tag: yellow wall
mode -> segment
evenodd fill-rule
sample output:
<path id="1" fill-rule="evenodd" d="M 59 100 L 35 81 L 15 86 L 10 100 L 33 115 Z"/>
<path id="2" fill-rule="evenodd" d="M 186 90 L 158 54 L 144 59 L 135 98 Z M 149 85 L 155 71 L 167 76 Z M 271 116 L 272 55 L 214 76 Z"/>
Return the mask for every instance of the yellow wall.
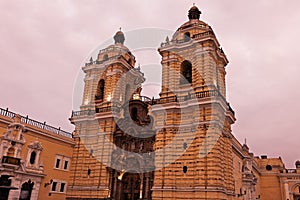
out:
<path id="1" fill-rule="evenodd" d="M 39 190 L 38 195 L 38 199 L 45 200 L 49 199 L 62 200 L 66 198 L 66 193 L 67 185 L 66 183 L 64 192 L 54 192 L 50 191 L 52 184 L 46 184 L 50 182 L 50 179 L 57 180 L 61 180 L 67 183 L 69 176 L 70 170 L 55 169 L 56 155 L 58 154 L 70 159 L 68 169 L 70 169 L 71 159 L 72 155 L 72 151 L 74 144 L 73 138 L 69 137 L 65 137 L 31 125 L 22 123 L 25 127 L 26 132 L 23 132 L 23 136 L 25 137 L 26 143 L 23 145 L 21 153 L 21 159 L 25 164 L 28 159 L 28 145 L 33 142 L 37 141 L 41 143 L 43 149 L 42 149 L 39 160 L 39 166 L 43 166 L 43 171 L 40 175 L 45 175 L 42 179 Z M 7 130 L 9 124 L 13 123 L 14 119 L 0 115 L 0 136 L 2 137 Z M 37 189 L 37 185 L 35 182 L 34 189 Z M 48 195 L 51 194 L 51 196 Z"/>

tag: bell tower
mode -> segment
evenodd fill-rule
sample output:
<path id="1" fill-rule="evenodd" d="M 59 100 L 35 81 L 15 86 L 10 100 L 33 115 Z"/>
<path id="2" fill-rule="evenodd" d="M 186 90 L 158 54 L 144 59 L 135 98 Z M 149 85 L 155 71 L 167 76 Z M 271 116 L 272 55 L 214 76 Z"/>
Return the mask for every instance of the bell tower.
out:
<path id="1" fill-rule="evenodd" d="M 201 11 L 194 5 L 188 12 L 189 21 L 188 21 L 179 27 L 173 36 L 171 41 L 167 38 L 165 42 L 160 45 L 159 52 L 162 57 L 162 86 L 161 97 L 163 98 L 172 95 L 173 92 L 177 93 L 188 92 L 187 86 L 191 86 L 195 92 L 206 91 L 214 89 L 219 91 L 223 97 L 226 97 L 225 84 L 225 66 L 229 63 L 211 27 L 206 23 L 200 20 Z"/>
<path id="2" fill-rule="evenodd" d="M 156 124 L 157 130 L 155 148 L 155 163 L 158 168 L 155 172 L 152 200 L 166 199 L 233 199 L 234 189 L 231 138 L 232 138 L 231 127 L 235 120 L 233 112 L 226 100 L 225 69 L 228 61 L 220 45 L 212 28 L 206 23 L 200 20 L 201 11 L 194 5 L 188 12 L 189 20 L 178 28 L 170 41 L 168 37 L 158 50 L 162 58 L 162 86 L 159 100 L 152 107 L 152 111 L 156 118 Z"/>
<path id="3" fill-rule="evenodd" d="M 94 109 L 94 107 L 101 103 L 117 101 L 124 102 L 126 98 L 125 92 L 127 87 L 128 93 L 132 92 L 129 85 L 124 84 L 124 87 L 115 87 L 119 84 L 120 85 L 119 81 L 123 81 L 121 78 L 123 75 L 130 71 L 130 73 L 134 71 L 135 62 L 135 58 L 126 46 L 124 46 L 125 36 L 121 30 L 114 35 L 115 44 L 111 45 L 106 48 L 99 51 L 97 58 L 94 62 L 92 56 L 89 63 L 88 63 L 82 68 L 85 74 L 85 79 L 84 92 L 82 105 L 80 110 Z M 129 79 L 129 76 L 125 77 Z"/>
<path id="4" fill-rule="evenodd" d="M 84 92 L 80 111 L 73 112 L 70 120 L 76 127 L 75 132 L 75 145 L 72 160 L 71 175 L 67 193 L 67 199 L 109 199 L 113 196 L 112 191 L 113 186 L 112 180 L 115 180 L 115 175 L 110 167 L 112 162 L 112 152 L 116 147 L 113 143 L 115 139 L 113 135 L 117 127 L 116 122 L 121 116 L 120 110 L 122 109 L 122 105 L 129 101 L 135 94 L 139 95 L 141 90 L 141 83 L 145 80 L 142 73 L 139 68 L 135 68 L 135 58 L 128 48 L 124 45 L 125 37 L 121 30 L 114 35 L 115 44 L 111 45 L 104 49 L 100 50 L 95 61 L 92 57 L 89 62 L 84 65 L 82 69 L 85 74 L 84 83 Z"/>

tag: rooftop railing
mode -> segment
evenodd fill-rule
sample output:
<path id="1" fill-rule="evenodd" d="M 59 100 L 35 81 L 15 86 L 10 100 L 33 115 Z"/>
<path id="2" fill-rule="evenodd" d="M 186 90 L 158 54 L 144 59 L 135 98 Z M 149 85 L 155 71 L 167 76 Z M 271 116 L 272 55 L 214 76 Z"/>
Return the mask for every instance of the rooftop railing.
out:
<path id="1" fill-rule="evenodd" d="M 199 99 L 213 97 L 219 97 L 226 102 L 226 100 L 221 94 L 218 90 L 211 90 L 209 91 L 204 91 L 191 94 L 184 96 L 173 96 L 162 98 L 155 99 L 144 96 L 140 96 L 138 100 L 140 100 L 146 103 L 151 105 L 178 102 L 183 102 L 192 99 Z M 103 102 L 102 104 L 101 102 L 101 107 L 94 110 L 89 110 L 73 111 L 72 113 L 72 117 L 88 116 L 97 113 L 115 111 L 115 112 L 119 112 L 121 108 L 121 105 L 117 103 L 107 102 Z M 234 116 L 235 112 L 234 111 L 229 104 L 230 103 L 227 103 L 228 107 L 228 110 L 232 112 Z"/>
<path id="2" fill-rule="evenodd" d="M 122 56 L 123 55 L 115 55 L 117 56 L 113 56 L 104 60 L 98 61 L 100 60 L 90 61 L 89 63 L 85 63 L 85 66 L 87 66 L 95 64 L 101 64 L 107 61 L 116 59 Z"/>
<path id="3" fill-rule="evenodd" d="M 183 39 L 179 40 L 177 39 L 169 41 L 162 43 L 161 42 L 161 47 L 162 47 L 173 44 L 180 44 L 188 42 L 191 40 L 195 40 L 203 38 L 210 36 L 215 36 L 214 32 L 212 31 L 208 31 L 206 32 L 193 35 L 190 39 L 188 38 Z"/>
<path id="4" fill-rule="evenodd" d="M 60 127 L 58 128 L 54 127 L 49 125 L 44 122 L 43 123 L 29 118 L 28 116 L 24 117 L 25 116 L 21 116 L 21 122 L 25 124 L 31 125 L 38 128 L 54 133 L 59 135 L 67 137 L 72 138 L 72 133 L 63 130 L 62 131 Z M 10 118 L 14 118 L 16 115 L 15 113 L 8 110 L 8 109 L 9 108 L 5 109 L 0 108 L 0 115 L 5 116 Z"/>
<path id="5" fill-rule="evenodd" d="M 210 91 L 206 91 L 198 92 L 193 94 L 189 94 L 185 96 L 178 96 L 180 97 L 174 96 L 157 99 L 155 101 L 156 104 L 160 104 L 176 102 L 182 102 L 191 99 L 198 99 L 212 97 L 221 97 L 225 102 L 225 99 L 220 93 L 218 90 L 208 90 Z"/>
<path id="6" fill-rule="evenodd" d="M 119 58 L 124 58 L 122 59 L 126 60 L 122 54 L 117 54 L 119 55 L 112 56 L 102 60 L 97 60 L 99 59 L 95 60 L 91 60 L 87 63 L 85 63 L 85 66 L 88 66 L 96 64 L 101 64 L 108 61 L 115 60 Z"/>
<path id="7" fill-rule="evenodd" d="M 295 169 L 286 169 L 286 173 L 297 173 L 297 170 Z"/>

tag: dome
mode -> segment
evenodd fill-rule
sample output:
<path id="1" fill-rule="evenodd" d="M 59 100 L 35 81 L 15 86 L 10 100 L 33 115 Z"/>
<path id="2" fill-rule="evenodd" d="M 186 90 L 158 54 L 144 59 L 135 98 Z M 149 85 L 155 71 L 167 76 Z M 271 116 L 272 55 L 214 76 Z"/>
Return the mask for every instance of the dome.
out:
<path id="1" fill-rule="evenodd" d="M 190 37 L 193 38 L 194 36 L 194 35 L 203 33 L 211 31 L 212 32 L 213 32 L 212 28 L 206 23 L 200 20 L 189 20 L 180 26 L 174 34 L 172 38 L 172 40 L 176 40 L 176 39 L 180 40 L 184 38 L 182 35 L 187 33 L 188 32 L 190 33 Z"/>
<path id="2" fill-rule="evenodd" d="M 120 44 L 124 44 L 125 38 L 124 34 L 120 29 L 114 36 L 115 44 L 119 43 Z"/>
<path id="3" fill-rule="evenodd" d="M 193 8 L 192 6 L 188 12 L 188 16 L 190 20 L 194 19 L 198 19 L 199 21 L 201 12 L 194 4 Z"/>
<path id="4" fill-rule="evenodd" d="M 195 20 L 191 21 L 188 21 L 183 24 L 178 28 L 179 30 L 182 29 L 186 29 L 192 27 L 199 27 L 207 29 L 211 29 L 211 27 L 206 23 L 200 20 Z"/>

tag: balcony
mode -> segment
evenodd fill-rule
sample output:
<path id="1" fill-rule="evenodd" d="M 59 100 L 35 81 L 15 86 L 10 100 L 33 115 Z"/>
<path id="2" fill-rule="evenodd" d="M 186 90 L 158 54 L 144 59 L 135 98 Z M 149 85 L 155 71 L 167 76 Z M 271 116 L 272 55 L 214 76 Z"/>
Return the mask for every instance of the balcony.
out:
<path id="1" fill-rule="evenodd" d="M 212 98 L 219 97 L 224 101 L 226 102 L 226 100 L 219 91 L 220 90 L 207 90 L 209 91 L 204 91 L 198 92 L 184 96 L 173 96 L 162 98 L 155 99 L 144 96 L 139 96 L 139 98 L 137 99 L 130 99 L 133 100 L 139 100 L 151 105 L 159 104 L 163 104 L 177 102 L 182 102 L 191 99 L 195 99 Z M 122 105 L 118 102 L 110 102 L 110 101 L 98 103 L 97 101 L 94 102 L 97 104 L 95 109 L 94 110 L 90 110 L 72 111 L 72 117 L 76 118 L 81 117 L 92 116 L 97 113 L 110 112 L 120 112 Z M 233 116 L 235 114 L 234 110 L 231 107 L 227 102 L 228 108 L 228 110 L 233 113 Z"/>
<path id="2" fill-rule="evenodd" d="M 204 39 L 210 37 L 215 37 L 215 35 L 213 31 L 207 31 L 207 32 L 196 34 L 191 37 L 191 39 L 195 41 L 195 40 Z M 174 44 L 180 44 L 189 42 L 192 40 L 188 39 L 185 38 L 180 40 L 179 39 L 175 39 L 170 41 L 167 41 L 163 43 L 161 43 L 161 47 L 163 47 Z"/>
<path id="3" fill-rule="evenodd" d="M 5 164 L 19 166 L 20 164 L 20 160 L 22 159 L 8 156 L 3 156 L 2 160 L 2 164 Z"/>

